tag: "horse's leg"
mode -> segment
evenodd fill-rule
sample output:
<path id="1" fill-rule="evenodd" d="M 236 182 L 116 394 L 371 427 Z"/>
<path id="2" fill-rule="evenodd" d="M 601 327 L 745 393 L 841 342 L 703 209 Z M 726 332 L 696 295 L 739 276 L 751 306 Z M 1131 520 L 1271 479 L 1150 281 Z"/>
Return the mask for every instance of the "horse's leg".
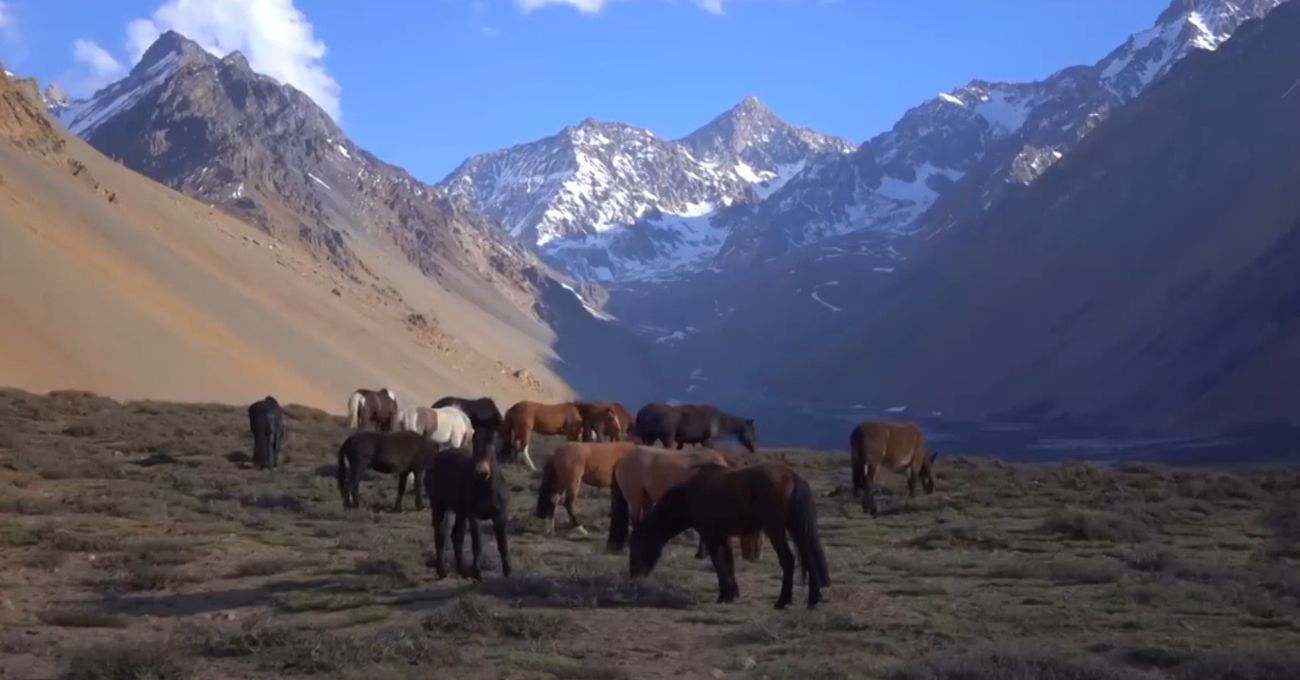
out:
<path id="1" fill-rule="evenodd" d="M 915 498 L 916 494 L 917 478 L 917 473 L 915 469 L 909 466 L 907 473 L 907 482 L 909 494 L 909 498 Z"/>
<path id="2" fill-rule="evenodd" d="M 395 513 L 402 513 L 402 500 L 406 490 L 406 487 L 408 474 L 404 469 L 398 473 L 398 480 L 397 495 L 393 511 Z"/>
<path id="3" fill-rule="evenodd" d="M 470 579 L 482 581 L 480 564 L 481 556 L 481 540 L 478 522 L 477 518 L 471 517 L 468 521 L 471 541 L 471 546 L 472 554 L 471 558 Z"/>
<path id="4" fill-rule="evenodd" d="M 525 432 L 522 442 L 523 442 L 522 455 L 524 461 L 529 470 L 535 472 L 537 469 L 531 458 L 529 451 L 529 446 L 532 432 L 529 430 Z"/>
<path id="5" fill-rule="evenodd" d="M 444 555 L 446 532 L 445 520 L 446 514 L 446 508 L 431 501 L 431 511 L 432 521 L 435 537 L 435 567 L 439 579 L 447 577 Z"/>
<path id="6" fill-rule="evenodd" d="M 574 528 L 581 534 L 586 535 L 588 532 L 576 515 L 574 507 L 577 494 L 581 484 L 581 478 L 579 478 L 576 485 L 570 486 L 565 495 L 564 506 Z"/>
<path id="7" fill-rule="evenodd" d="M 766 531 L 769 540 L 777 554 L 782 571 L 782 585 L 780 594 L 774 608 L 782 609 L 792 603 L 793 576 L 795 556 L 786 539 L 786 528 L 782 527 L 769 527 Z"/>
<path id="8" fill-rule="evenodd" d="M 423 493 L 425 472 L 423 468 L 417 467 L 414 473 L 414 487 L 415 503 L 417 511 L 424 509 L 424 504 Z"/>
<path id="9" fill-rule="evenodd" d="M 717 603 L 723 603 L 729 602 L 729 577 L 726 571 L 725 559 L 722 553 L 722 542 L 717 537 L 710 535 L 707 540 L 708 546 L 708 551 L 718 579 L 719 594 Z"/>
<path id="10" fill-rule="evenodd" d="M 463 548 L 466 525 L 466 513 L 462 511 L 457 511 L 452 530 L 452 545 L 457 575 L 465 578 L 466 574 L 463 559 Z"/>
<path id="11" fill-rule="evenodd" d="M 877 464 L 871 463 L 867 463 L 866 484 L 864 491 L 863 502 L 864 509 L 873 517 L 878 514 L 878 510 L 874 496 L 874 486 L 878 468 Z"/>
<path id="12" fill-rule="evenodd" d="M 492 519 L 493 529 L 498 549 L 502 572 L 502 576 L 506 577 L 510 576 L 512 569 L 509 559 L 506 529 L 506 519 L 503 514 L 499 514 Z"/>
<path id="13" fill-rule="evenodd" d="M 349 465 L 349 491 L 352 509 L 359 508 L 360 504 L 359 495 L 359 489 L 361 473 L 359 465 Z"/>
<path id="14" fill-rule="evenodd" d="M 729 595 L 728 601 L 734 601 L 738 599 L 740 594 L 737 580 L 735 574 L 735 557 L 730 542 L 729 537 L 722 535 L 720 544 L 728 579 Z"/>

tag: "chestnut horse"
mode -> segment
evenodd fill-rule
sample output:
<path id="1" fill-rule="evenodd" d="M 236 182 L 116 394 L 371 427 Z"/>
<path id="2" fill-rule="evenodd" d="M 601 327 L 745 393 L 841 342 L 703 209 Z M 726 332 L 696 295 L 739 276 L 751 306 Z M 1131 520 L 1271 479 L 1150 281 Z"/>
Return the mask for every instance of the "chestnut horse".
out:
<path id="1" fill-rule="evenodd" d="M 547 533 L 554 533 L 556 506 L 562 495 L 564 499 L 564 507 L 575 529 L 585 535 L 587 531 L 575 514 L 574 503 L 582 485 L 586 484 L 598 488 L 607 488 L 612 484 L 614 467 L 635 445 L 630 442 L 596 443 L 566 443 L 556 449 L 544 466 L 538 494 L 536 517 L 549 520 Z"/>
<path id="2" fill-rule="evenodd" d="M 399 409 L 396 397 L 391 390 L 384 388 L 380 390 L 359 389 L 353 392 L 348 401 L 349 428 L 356 430 L 373 429 L 378 431 L 387 432 L 395 431 L 398 426 Z"/>
<path id="3" fill-rule="evenodd" d="M 734 558 L 727 538 L 761 531 L 765 533 L 777 554 L 782 571 L 782 587 L 774 607 L 781 609 L 791 604 L 795 556 L 786 540 L 787 534 L 792 538 L 808 578 L 808 608 L 813 608 L 821 599 L 821 589 L 830 585 L 828 564 L 819 536 L 815 499 L 808 483 L 787 466 L 780 463 L 768 462 L 730 470 L 720 466 L 706 466 L 685 482 L 670 489 L 655 505 L 631 534 L 630 573 L 633 578 L 649 575 L 668 541 L 688 528 L 693 528 L 699 533 L 713 562 L 719 585 L 718 602 L 733 602 L 739 595 Z"/>
<path id="4" fill-rule="evenodd" d="M 631 436 L 635 425 L 630 414 L 624 406 L 615 402 L 595 402 L 577 401 L 572 403 L 578 409 L 583 421 L 582 432 L 582 441 L 618 441 Z"/>
<path id="5" fill-rule="evenodd" d="M 866 421 L 855 427 L 850 436 L 851 463 L 853 488 L 854 494 L 862 493 L 862 509 L 874 517 L 878 512 L 872 488 L 878 469 L 882 465 L 893 471 L 906 474 L 910 498 L 916 496 L 916 483 L 919 476 L 927 495 L 934 492 L 933 461 L 937 455 L 927 455 L 926 445 L 923 434 L 915 424 L 903 422 L 882 422 Z"/>
<path id="6" fill-rule="evenodd" d="M 607 548 L 608 552 L 620 552 L 627 541 L 629 526 L 640 523 L 652 507 L 669 489 L 690 479 L 700 468 L 708 466 L 732 466 L 732 460 L 721 452 L 712 449 L 683 452 L 644 446 L 635 446 L 616 463 L 611 488 L 611 512 Z M 741 537 L 742 554 L 747 561 L 754 561 L 759 558 L 761 547 L 757 533 Z M 706 553 L 702 540 L 696 556 L 702 558 Z"/>
<path id="7" fill-rule="evenodd" d="M 531 470 L 537 470 L 529 453 L 529 443 L 533 433 L 548 435 L 563 435 L 572 442 L 580 438 L 582 426 L 582 418 L 577 408 L 572 403 L 544 404 L 528 401 L 520 401 L 510 408 L 504 416 L 503 430 L 505 449 L 509 457 L 521 454 L 526 465 Z"/>

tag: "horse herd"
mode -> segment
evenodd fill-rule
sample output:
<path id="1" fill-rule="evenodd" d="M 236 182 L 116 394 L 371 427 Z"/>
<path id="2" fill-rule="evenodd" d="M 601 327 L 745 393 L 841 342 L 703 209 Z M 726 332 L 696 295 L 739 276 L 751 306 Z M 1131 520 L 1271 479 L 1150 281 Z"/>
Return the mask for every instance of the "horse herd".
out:
<path id="1" fill-rule="evenodd" d="M 511 574 L 507 533 L 509 491 L 500 464 L 517 458 L 535 472 L 529 450 L 532 434 L 559 435 L 567 439 L 542 466 L 535 514 L 553 534 L 557 506 L 562 504 L 575 531 L 587 533 L 573 506 L 583 485 L 610 489 L 609 552 L 629 551 L 629 571 L 634 578 L 650 574 L 668 542 L 691 528 L 699 536 L 698 558 L 709 556 L 718 576 L 719 602 L 731 602 L 739 596 L 731 538 L 738 538 L 743 559 L 758 560 L 764 535 L 776 553 L 783 573 L 777 609 L 791 603 L 796 558 L 808 590 L 807 605 L 811 608 L 821 600 L 821 589 L 829 585 L 829 567 L 819 538 L 815 497 L 808 483 L 789 467 L 779 462 L 746 463 L 738 456 L 712 448 L 718 440 L 732 435 L 751 453 L 757 452 L 754 422 L 707 405 L 648 404 L 633 416 L 616 402 L 518 403 L 502 414 L 490 398 L 445 397 L 432 405 L 400 408 L 392 390 L 358 389 L 348 399 L 349 435 L 337 452 L 337 485 L 345 509 L 358 508 L 360 479 L 367 470 L 398 476 L 395 512 L 400 512 L 409 480 L 418 511 L 428 499 L 434 533 L 435 565 L 439 579 L 448 575 L 444 557 L 448 514 L 455 516 L 450 531 L 457 575 L 479 580 L 481 551 L 479 521 L 491 522 L 504 577 Z M 934 492 L 933 460 L 920 431 L 914 424 L 870 421 L 859 424 L 850 435 L 852 483 L 866 513 L 877 514 L 872 486 L 880 466 L 905 474 L 913 497 L 918 479 L 928 494 Z M 269 396 L 248 408 L 257 469 L 277 468 L 284 437 L 284 416 L 276 400 Z M 472 560 L 467 567 L 461 558 L 466 530 L 471 536 Z M 683 451 L 688 443 L 702 447 Z"/>

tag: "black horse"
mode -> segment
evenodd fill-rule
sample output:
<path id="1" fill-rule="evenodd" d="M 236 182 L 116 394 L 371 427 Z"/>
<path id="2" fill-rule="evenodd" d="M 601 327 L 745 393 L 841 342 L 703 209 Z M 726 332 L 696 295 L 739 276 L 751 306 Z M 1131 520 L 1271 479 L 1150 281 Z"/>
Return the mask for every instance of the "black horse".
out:
<path id="1" fill-rule="evenodd" d="M 401 512 L 408 475 L 413 475 L 415 484 L 415 503 L 417 510 L 423 509 L 422 491 L 425 474 L 438 451 L 438 445 L 416 432 L 386 433 L 362 430 L 349 436 L 338 451 L 337 470 L 337 482 L 345 509 L 359 507 L 359 487 L 361 474 L 370 469 L 387 474 L 396 474 L 398 478 L 397 496 L 393 512 Z"/>
<path id="2" fill-rule="evenodd" d="M 457 575 L 481 581 L 480 559 L 481 543 L 478 520 L 491 520 L 501 563 L 502 576 L 510 576 L 511 570 L 508 552 L 507 522 L 509 490 L 493 447 L 471 452 L 461 449 L 448 449 L 437 455 L 425 479 L 434 533 L 436 570 L 439 579 L 447 576 L 444 554 L 447 512 L 455 513 L 452 538 Z M 466 524 L 471 535 L 472 563 L 467 571 L 461 559 Z"/>
<path id="3" fill-rule="evenodd" d="M 636 433 L 643 444 L 653 445 L 662 440 L 664 447 L 681 449 L 687 444 L 699 444 L 710 448 L 718 438 L 734 435 L 751 453 L 756 451 L 756 438 L 754 421 L 727 413 L 709 405 L 684 405 L 650 404 L 645 406 L 638 412 L 636 420 Z"/>
<path id="4" fill-rule="evenodd" d="M 500 434 L 503 422 L 502 413 L 491 398 L 483 397 L 475 399 L 451 396 L 440 399 L 432 405 L 433 408 L 456 407 L 467 415 L 474 429 L 473 451 L 479 452 L 496 446 L 496 439 Z"/>
<path id="5" fill-rule="evenodd" d="M 284 443 L 285 435 L 283 420 L 283 412 L 277 401 L 270 395 L 262 400 L 254 403 L 248 407 L 249 424 L 253 439 L 253 463 L 259 469 L 273 469 L 279 466 L 279 453 Z"/>

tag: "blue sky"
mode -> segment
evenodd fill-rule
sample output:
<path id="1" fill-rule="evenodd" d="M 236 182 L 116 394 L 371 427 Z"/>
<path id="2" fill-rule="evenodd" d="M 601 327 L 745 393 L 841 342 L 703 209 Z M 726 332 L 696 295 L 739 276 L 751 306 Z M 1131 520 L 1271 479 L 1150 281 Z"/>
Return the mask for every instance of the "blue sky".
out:
<path id="1" fill-rule="evenodd" d="M 1040 78 L 1065 65 L 1094 62 L 1132 33 L 1149 26 L 1170 0 L 381 0 L 361 3 L 320 0 L 6 0 L 0 3 L 0 58 L 10 70 L 84 91 L 125 71 L 157 30 L 175 26 L 207 37 L 199 41 L 217 49 L 241 48 L 259 70 L 298 84 L 340 117 L 346 132 L 359 144 L 427 181 L 437 181 L 468 155 L 542 137 L 588 116 L 642 125 L 669 139 L 684 135 L 751 93 L 787 120 L 860 142 L 889 127 L 907 107 L 972 79 L 1019 80 Z"/>

